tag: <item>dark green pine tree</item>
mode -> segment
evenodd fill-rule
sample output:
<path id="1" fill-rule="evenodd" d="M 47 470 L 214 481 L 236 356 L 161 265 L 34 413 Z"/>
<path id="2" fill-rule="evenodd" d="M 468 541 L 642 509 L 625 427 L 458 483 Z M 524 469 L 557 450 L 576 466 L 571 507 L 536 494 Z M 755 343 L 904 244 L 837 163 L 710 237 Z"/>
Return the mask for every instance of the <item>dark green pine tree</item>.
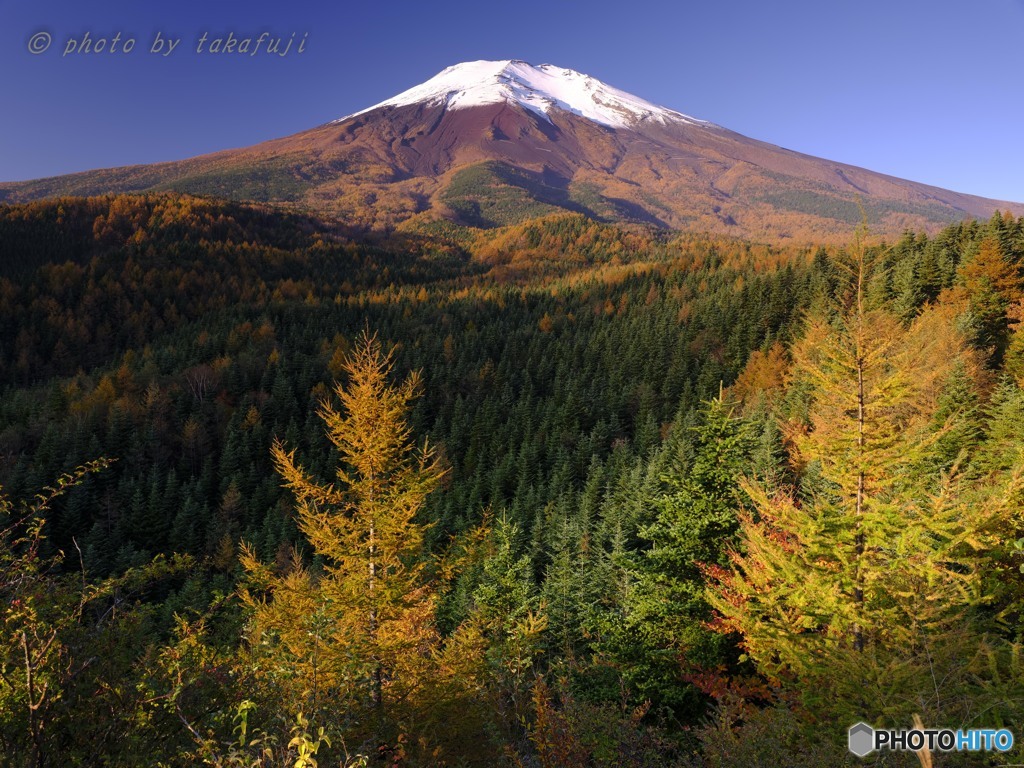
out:
<path id="1" fill-rule="evenodd" d="M 930 460 L 933 464 L 932 469 L 947 471 L 973 453 L 981 439 L 983 431 L 980 406 L 976 392 L 976 383 L 967 363 L 962 359 L 956 365 L 945 383 L 937 403 L 938 407 L 932 422 L 933 429 L 941 431 Z"/>
<path id="2" fill-rule="evenodd" d="M 960 276 L 968 297 L 969 307 L 975 323 L 974 345 L 991 353 L 990 365 L 994 368 L 999 368 L 1009 345 L 1011 325 L 1007 310 L 1022 297 L 1022 279 L 1017 267 L 1007 255 L 997 239 L 988 236 L 980 242 L 976 255 L 961 267 Z"/>
<path id="3" fill-rule="evenodd" d="M 488 665 L 503 685 L 517 691 L 524 682 L 522 678 L 529 670 L 529 661 L 536 649 L 531 646 L 539 640 L 527 630 L 536 624 L 535 616 L 539 614 L 540 603 L 532 576 L 532 566 L 529 556 L 522 551 L 518 526 L 503 515 L 496 521 L 490 534 L 489 551 L 480 568 L 479 580 L 471 594 L 470 616 L 472 621 L 478 622 L 488 642 L 486 654 Z"/>
<path id="4" fill-rule="evenodd" d="M 972 463 L 982 472 L 1003 472 L 1014 466 L 1019 460 L 1022 441 L 1021 425 L 1024 424 L 1024 391 L 1008 377 L 1004 377 L 996 387 L 984 412 L 986 424 L 985 438 Z"/>
<path id="5" fill-rule="evenodd" d="M 555 525 L 550 548 L 550 561 L 545 571 L 542 592 L 545 603 L 549 634 L 553 651 L 565 657 L 572 657 L 581 646 L 582 634 L 581 618 L 587 599 L 586 577 L 588 564 L 589 536 L 579 520 L 569 515 L 567 510 L 559 509 L 559 505 L 553 505 L 551 524 Z"/>
<path id="6" fill-rule="evenodd" d="M 681 451 L 692 456 L 688 466 L 662 478 L 667 491 L 654 501 L 655 521 L 640 530 L 640 537 L 650 544 L 636 563 L 636 581 L 627 598 L 626 614 L 620 638 L 612 639 L 630 672 L 628 676 L 638 695 L 670 708 L 679 714 L 699 705 L 695 691 L 680 683 L 684 664 L 710 668 L 728 660 L 727 641 L 703 627 L 711 614 L 703 596 L 702 564 L 723 564 L 724 552 L 737 528 L 740 476 L 747 470 L 756 441 L 749 424 L 733 415 L 732 407 L 720 398 L 707 403 L 699 423 L 693 427 L 689 446 L 681 446 Z"/>

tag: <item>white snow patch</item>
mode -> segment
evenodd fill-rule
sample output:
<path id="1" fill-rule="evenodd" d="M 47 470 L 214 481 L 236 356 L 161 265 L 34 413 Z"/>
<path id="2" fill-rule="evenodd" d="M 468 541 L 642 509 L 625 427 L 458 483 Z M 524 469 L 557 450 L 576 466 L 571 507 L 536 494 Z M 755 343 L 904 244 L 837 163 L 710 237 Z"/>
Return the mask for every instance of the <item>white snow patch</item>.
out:
<path id="1" fill-rule="evenodd" d="M 477 61 L 458 64 L 448 68 L 429 80 L 382 102 L 332 122 L 337 123 L 382 107 L 394 107 L 420 104 L 443 105 L 451 110 L 505 102 L 516 103 L 547 119 L 552 109 L 567 111 L 613 128 L 634 126 L 643 121 L 652 121 L 660 123 L 679 122 L 705 125 L 709 123 L 651 103 L 576 71 L 547 64 L 535 66 L 519 60 Z"/>

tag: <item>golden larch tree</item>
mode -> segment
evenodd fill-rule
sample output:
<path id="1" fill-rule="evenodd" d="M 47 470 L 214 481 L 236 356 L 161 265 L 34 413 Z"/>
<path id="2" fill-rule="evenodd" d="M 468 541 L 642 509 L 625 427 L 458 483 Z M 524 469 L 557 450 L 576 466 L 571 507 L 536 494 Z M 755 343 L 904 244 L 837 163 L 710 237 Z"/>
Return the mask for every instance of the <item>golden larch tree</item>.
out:
<path id="1" fill-rule="evenodd" d="M 871 700 L 874 712 L 920 694 L 938 668 L 941 647 L 963 675 L 984 643 L 961 634 L 968 612 L 985 602 L 984 555 L 997 545 L 998 524 L 1010 513 L 1007 489 L 984 492 L 953 471 L 942 472 L 928 458 L 945 430 L 934 423 L 940 395 L 958 363 L 975 373 L 981 367 L 948 310 L 931 307 L 906 327 L 895 314 L 866 304 L 863 288 L 866 265 L 858 253 L 850 265 L 852 289 L 835 316 L 810 318 L 802 338 L 793 346 L 789 386 L 792 399 L 804 402 L 803 411 L 787 425 L 791 459 L 802 476 L 800 491 L 767 489 L 750 480 L 743 486 L 754 507 L 741 513 L 739 544 L 732 553 L 732 568 L 713 570 L 708 600 L 718 612 L 720 628 L 738 633 L 744 650 L 768 676 L 803 679 L 803 689 L 855 705 Z"/>
<path id="2" fill-rule="evenodd" d="M 286 573 L 276 573 L 246 548 L 241 557 L 250 581 L 242 596 L 252 611 L 248 637 L 258 666 L 273 684 L 289 688 L 294 706 L 311 708 L 345 703 L 354 713 L 368 709 L 379 714 L 391 704 L 408 703 L 430 672 L 431 659 L 439 641 L 435 626 L 435 592 L 425 578 L 422 554 L 425 527 L 414 518 L 444 473 L 430 445 L 415 448 L 406 418 L 409 405 L 420 389 L 420 377 L 413 372 L 398 387 L 389 383 L 394 353 L 384 352 L 375 334 L 364 332 L 342 365 L 348 381 L 333 388 L 341 409 L 324 399 L 318 411 L 339 459 L 333 483 L 320 482 L 299 464 L 294 450 L 276 441 L 272 450 L 276 469 L 294 498 L 298 526 L 315 555 L 316 568 L 303 563 L 297 553 Z"/>

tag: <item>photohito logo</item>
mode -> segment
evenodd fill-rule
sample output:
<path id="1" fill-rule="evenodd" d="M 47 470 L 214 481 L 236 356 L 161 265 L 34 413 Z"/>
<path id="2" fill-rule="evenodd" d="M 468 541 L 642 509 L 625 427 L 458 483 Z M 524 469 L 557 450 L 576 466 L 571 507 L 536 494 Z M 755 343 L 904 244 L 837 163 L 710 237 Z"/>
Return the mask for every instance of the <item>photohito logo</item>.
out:
<path id="1" fill-rule="evenodd" d="M 942 729 L 876 729 L 865 723 L 859 722 L 848 729 L 848 750 L 858 757 L 863 757 L 874 751 L 884 748 L 899 751 L 918 751 L 926 748 L 931 751 L 991 751 L 1006 752 L 1013 748 L 1014 736 L 1008 729 L 978 729 L 962 730 Z"/>

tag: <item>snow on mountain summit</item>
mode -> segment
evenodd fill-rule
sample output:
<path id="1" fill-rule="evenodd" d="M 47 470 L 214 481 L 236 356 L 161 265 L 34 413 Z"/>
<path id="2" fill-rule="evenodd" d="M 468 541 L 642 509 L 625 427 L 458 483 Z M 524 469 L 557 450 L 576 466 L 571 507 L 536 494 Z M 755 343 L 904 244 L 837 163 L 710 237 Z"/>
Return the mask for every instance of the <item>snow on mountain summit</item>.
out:
<path id="1" fill-rule="evenodd" d="M 641 121 L 704 123 L 699 120 L 650 103 L 579 72 L 547 64 L 536 66 L 520 60 L 466 62 L 449 67 L 425 82 L 375 105 L 334 122 L 339 122 L 382 107 L 394 107 L 418 104 L 443 105 L 452 110 L 504 102 L 515 103 L 548 119 L 551 109 L 560 109 L 614 128 L 631 126 Z"/>

